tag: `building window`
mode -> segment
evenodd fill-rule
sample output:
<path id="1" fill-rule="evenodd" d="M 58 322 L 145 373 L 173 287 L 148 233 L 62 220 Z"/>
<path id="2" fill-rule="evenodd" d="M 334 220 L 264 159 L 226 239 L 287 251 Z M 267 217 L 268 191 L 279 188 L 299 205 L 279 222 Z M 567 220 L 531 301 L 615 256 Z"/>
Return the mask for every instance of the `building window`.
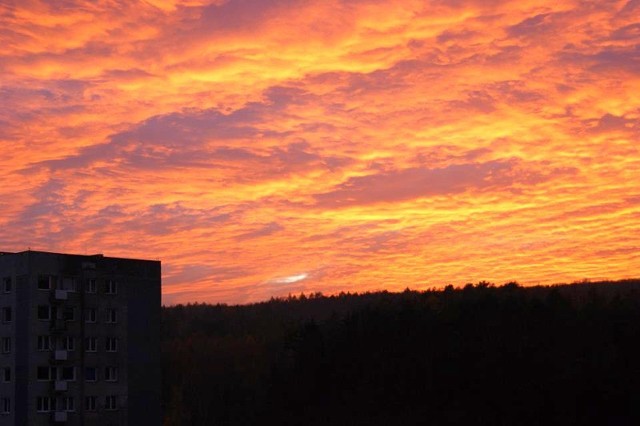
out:
<path id="1" fill-rule="evenodd" d="M 11 351 L 11 338 L 9 337 L 3 337 L 2 340 L 2 352 L 5 353 L 10 353 Z"/>
<path id="2" fill-rule="evenodd" d="M 4 293 L 10 293 L 12 290 L 12 278 L 10 277 L 4 277 L 2 281 L 2 289 Z"/>
<path id="3" fill-rule="evenodd" d="M 95 323 L 97 319 L 97 310 L 94 308 L 88 308 L 86 311 L 85 322 L 90 323 Z"/>
<path id="4" fill-rule="evenodd" d="M 38 279 L 38 289 L 41 290 L 51 290 L 53 284 L 55 280 L 56 279 L 52 276 L 48 275 L 40 275 Z"/>
<path id="5" fill-rule="evenodd" d="M 87 279 L 85 285 L 85 292 L 88 293 L 96 293 L 97 286 L 96 285 L 96 280 L 93 278 L 89 278 L 91 279 Z"/>
<path id="6" fill-rule="evenodd" d="M 76 379 L 76 371 L 75 367 L 62 367 L 60 374 L 60 380 L 67 381 L 75 381 Z"/>
<path id="7" fill-rule="evenodd" d="M 110 395 L 105 397 L 105 409 L 108 410 L 116 410 L 117 408 L 117 397 L 114 395 Z"/>
<path id="8" fill-rule="evenodd" d="M 75 309 L 72 307 L 65 307 L 63 311 L 63 320 L 66 321 L 75 321 Z"/>
<path id="9" fill-rule="evenodd" d="M 96 409 L 97 396 L 86 396 L 85 399 L 85 411 L 95 411 Z"/>
<path id="10" fill-rule="evenodd" d="M 70 351 L 74 351 L 75 349 L 75 337 L 66 336 L 62 338 L 62 348 L 65 350 Z"/>
<path id="11" fill-rule="evenodd" d="M 85 381 L 88 381 L 93 382 L 97 381 L 97 368 L 93 367 L 86 367 L 85 370 Z"/>
<path id="12" fill-rule="evenodd" d="M 75 278 L 63 278 L 62 283 L 62 288 L 60 289 L 65 290 L 71 292 L 76 292 L 76 282 Z"/>
<path id="13" fill-rule="evenodd" d="M 12 320 L 12 311 L 11 307 L 3 307 L 2 310 L 2 321 L 6 323 L 11 322 Z"/>
<path id="14" fill-rule="evenodd" d="M 37 340 L 38 351 L 47 351 L 51 350 L 52 347 L 51 336 L 39 336 L 38 335 Z"/>
<path id="15" fill-rule="evenodd" d="M 106 280 L 105 285 L 105 293 L 108 294 L 117 294 L 117 290 L 118 284 L 115 280 Z"/>
<path id="16" fill-rule="evenodd" d="M 113 382 L 118 380 L 118 371 L 117 367 L 111 366 L 107 366 L 109 367 L 105 367 L 105 380 Z"/>
<path id="17" fill-rule="evenodd" d="M 89 337 L 85 338 L 85 351 L 88 352 L 96 352 L 97 350 L 97 338 L 95 337 Z"/>
<path id="18" fill-rule="evenodd" d="M 58 410 L 60 411 L 64 411 L 71 412 L 75 411 L 75 401 L 73 397 L 65 396 L 58 399 Z"/>
<path id="19" fill-rule="evenodd" d="M 117 321 L 117 311 L 114 309 L 107 309 L 106 312 L 106 322 L 109 323 L 116 323 Z"/>
<path id="20" fill-rule="evenodd" d="M 11 402 L 10 398 L 6 397 L 2 397 L 0 405 L 0 407 L 2 414 L 10 414 L 11 410 Z"/>
<path id="21" fill-rule="evenodd" d="M 51 307 L 48 305 L 38 305 L 37 310 L 37 316 L 38 320 L 50 320 L 51 318 Z"/>
<path id="22" fill-rule="evenodd" d="M 52 399 L 49 397 L 44 396 L 46 397 L 37 397 L 37 404 L 36 404 L 38 413 L 39 412 L 47 412 L 51 411 L 52 405 Z"/>
<path id="23" fill-rule="evenodd" d="M 55 376 L 55 367 L 43 366 L 38 366 L 37 369 L 37 377 L 36 377 L 38 381 L 51 381 Z"/>
<path id="24" fill-rule="evenodd" d="M 11 382 L 11 368 L 9 367 L 5 367 L 4 366 L 2 374 L 4 383 L 5 382 Z"/>
<path id="25" fill-rule="evenodd" d="M 118 339 L 114 337 L 110 337 L 106 338 L 106 351 L 109 352 L 117 352 L 118 348 Z"/>

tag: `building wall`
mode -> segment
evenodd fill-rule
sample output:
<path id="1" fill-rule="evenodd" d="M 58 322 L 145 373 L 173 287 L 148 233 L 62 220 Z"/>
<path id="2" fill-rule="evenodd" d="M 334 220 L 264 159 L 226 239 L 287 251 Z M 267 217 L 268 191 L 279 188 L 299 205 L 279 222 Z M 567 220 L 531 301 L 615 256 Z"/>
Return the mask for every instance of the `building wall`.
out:
<path id="1" fill-rule="evenodd" d="M 131 285 L 127 287 L 128 311 L 128 328 L 127 333 L 129 337 L 128 366 L 129 378 L 128 401 L 130 409 L 129 414 L 129 425 L 152 424 L 161 424 L 161 365 L 160 355 L 161 323 L 161 293 L 160 286 L 156 284 L 156 277 L 160 275 L 160 263 L 150 264 L 131 281 Z M 159 407 L 155 410 L 147 411 L 144 407 Z"/>
<path id="2" fill-rule="evenodd" d="M 12 308 L 13 321 L 9 322 L 0 321 L 0 344 L 3 339 L 7 338 L 11 338 L 11 352 L 6 353 L 0 349 L 0 405 L 3 398 L 9 398 L 11 413 L 0 413 L 0 425 L 11 425 L 16 424 L 16 413 L 15 409 L 16 397 L 16 343 L 15 339 L 17 319 L 16 316 L 19 312 L 16 308 L 16 293 L 15 289 L 16 277 L 25 272 L 18 269 L 14 258 L 0 255 L 0 309 L 7 307 Z M 4 368 L 8 368 L 11 376 L 8 382 L 4 380 Z M 11 291 L 5 292 L 4 286 L 5 280 L 9 280 L 11 287 Z M 0 406 L 0 411 L 4 408 Z"/>
<path id="3" fill-rule="evenodd" d="M 15 279 L 12 294 L 3 294 L 0 280 L 0 306 L 10 305 L 20 314 L 9 324 L 0 324 L 0 336 L 9 335 L 16 341 L 11 354 L 0 354 L 0 368 L 9 364 L 17 371 L 11 384 L 2 383 L 0 375 L 0 398 L 6 393 L 13 403 L 11 414 L 0 414 L 0 424 L 50 425 L 54 411 L 38 412 L 37 397 L 63 398 L 74 397 L 73 411 L 66 412 L 67 425 L 111 425 L 160 424 L 160 262 L 92 256 L 69 255 L 29 251 L 21 253 L 0 255 L 0 279 L 10 273 Z M 38 380 L 38 367 L 54 367 L 57 371 L 57 380 Z M 38 336 L 51 336 L 53 348 L 46 350 L 38 347 Z M 88 395 L 97 397 L 95 410 L 85 410 L 85 399 Z M 105 397 L 114 395 L 117 400 L 117 410 L 108 410 Z M 117 379 L 106 381 L 106 367 L 117 367 Z M 38 311 L 50 306 L 51 319 L 38 319 Z M 107 351 L 107 339 L 117 339 L 117 351 Z M 97 368 L 97 381 L 89 380 L 87 368 Z M 51 289 L 38 289 L 38 282 L 51 281 Z M 72 378 L 60 376 L 63 370 L 68 373 L 75 368 L 75 374 Z M 107 288 L 114 289 L 114 284 L 118 290 L 113 294 L 107 293 Z M 111 311 L 116 311 L 115 323 L 111 321 Z M 95 310 L 96 316 L 94 322 L 90 310 Z M 56 350 L 62 359 L 56 359 Z M 62 391 L 55 386 L 67 387 Z M 73 346 L 64 345 L 71 340 Z"/>

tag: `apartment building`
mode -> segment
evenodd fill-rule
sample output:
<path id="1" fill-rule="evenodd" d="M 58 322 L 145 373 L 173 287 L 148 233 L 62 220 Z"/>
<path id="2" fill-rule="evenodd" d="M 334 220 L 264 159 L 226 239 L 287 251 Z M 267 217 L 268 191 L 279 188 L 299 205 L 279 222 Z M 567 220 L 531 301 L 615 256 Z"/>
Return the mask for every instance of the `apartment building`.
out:
<path id="1" fill-rule="evenodd" d="M 26 425 L 31 426 L 56 424 L 81 425 L 161 425 L 160 403 L 160 314 L 161 266 L 159 261 L 116 258 L 99 255 L 86 256 L 32 251 L 15 253 L 0 252 L 0 425 Z"/>

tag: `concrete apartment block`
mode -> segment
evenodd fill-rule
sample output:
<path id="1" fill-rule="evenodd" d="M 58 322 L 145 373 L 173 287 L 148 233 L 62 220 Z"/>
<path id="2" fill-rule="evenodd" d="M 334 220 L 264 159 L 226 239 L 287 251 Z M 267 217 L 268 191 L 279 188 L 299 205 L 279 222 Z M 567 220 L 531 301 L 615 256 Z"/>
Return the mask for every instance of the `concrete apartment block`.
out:
<path id="1" fill-rule="evenodd" d="M 76 425 L 161 425 L 160 403 L 161 381 L 160 351 L 161 266 L 159 261 L 116 258 L 94 255 L 89 256 L 30 251 L 15 253 L 0 252 L 0 425 L 19 425 L 32 426 L 57 424 Z"/>

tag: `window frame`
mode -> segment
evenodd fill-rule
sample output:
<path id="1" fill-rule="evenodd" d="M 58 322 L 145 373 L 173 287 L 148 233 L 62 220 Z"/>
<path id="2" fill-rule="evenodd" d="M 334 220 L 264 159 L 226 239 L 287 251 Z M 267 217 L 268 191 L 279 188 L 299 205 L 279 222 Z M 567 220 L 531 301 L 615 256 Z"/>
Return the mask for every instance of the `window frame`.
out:
<path id="1" fill-rule="evenodd" d="M 63 396 L 58 399 L 57 409 L 56 411 L 74 412 L 76 411 L 75 406 L 75 398 L 72 396 Z"/>
<path id="2" fill-rule="evenodd" d="M 55 281 L 51 275 L 50 275 L 43 274 L 38 276 L 37 289 L 43 291 L 48 291 L 52 290 L 53 286 L 53 281 Z M 46 280 L 47 286 L 45 289 L 45 287 L 41 285 L 45 282 L 45 278 Z"/>
<path id="3" fill-rule="evenodd" d="M 2 307 L 2 312 L 1 314 L 3 323 L 10 323 L 13 321 L 12 308 L 9 306 L 4 306 L 6 307 Z"/>
<path id="4" fill-rule="evenodd" d="M 52 309 L 51 305 L 37 305 L 37 311 L 36 318 L 40 321 L 51 321 L 52 317 Z M 46 318 L 40 316 L 43 308 L 47 308 L 47 314 Z"/>
<path id="5" fill-rule="evenodd" d="M 96 323 L 97 321 L 97 309 L 95 308 L 86 308 L 85 317 L 85 323 Z"/>
<path id="6" fill-rule="evenodd" d="M 93 395 L 88 395 L 90 396 L 85 396 L 85 403 L 84 410 L 90 412 L 97 411 L 97 396 Z"/>
<path id="7" fill-rule="evenodd" d="M 89 367 L 85 367 L 84 381 L 87 382 L 97 382 L 98 380 L 98 368 L 96 367 L 87 366 Z M 93 379 L 88 378 L 87 372 L 90 371 L 90 370 L 94 372 Z"/>
<path id="8" fill-rule="evenodd" d="M 47 413 L 52 411 L 52 403 L 53 401 L 51 397 L 47 396 L 38 396 L 36 399 L 36 411 L 39 413 Z"/>
<path id="9" fill-rule="evenodd" d="M 118 352 L 118 348 L 119 344 L 118 339 L 117 337 L 107 337 L 105 343 L 105 351 L 108 352 Z"/>
<path id="10" fill-rule="evenodd" d="M 85 283 L 85 293 L 93 294 L 97 293 L 97 283 L 95 278 L 88 278 Z"/>
<path id="11" fill-rule="evenodd" d="M 98 343 L 98 339 L 97 337 L 89 336 L 90 337 L 85 337 L 85 347 L 84 345 L 85 352 L 92 353 L 98 352 L 97 351 Z"/>
<path id="12" fill-rule="evenodd" d="M 12 348 L 12 344 L 11 337 L 6 336 L 1 338 L 2 353 L 11 353 Z"/>
<path id="13" fill-rule="evenodd" d="M 76 367 L 74 366 L 64 366 L 60 368 L 59 369 L 59 375 L 58 379 L 61 381 L 72 382 L 76 381 L 77 377 L 76 371 Z M 70 372 L 68 371 L 72 371 L 71 378 L 65 378 L 65 372 Z"/>
<path id="14" fill-rule="evenodd" d="M 36 381 L 39 382 L 50 382 L 55 380 L 56 376 L 56 368 L 51 366 L 43 366 L 41 365 L 36 367 Z M 48 378 L 42 378 L 41 373 L 41 372 L 46 371 L 47 371 L 47 375 L 45 376 Z"/>
<path id="15" fill-rule="evenodd" d="M 72 277 L 63 277 L 61 280 L 61 290 L 64 290 L 68 292 L 73 293 L 77 292 L 77 282 L 76 278 Z"/>
<path id="16" fill-rule="evenodd" d="M 105 294 L 110 295 L 114 295 L 118 294 L 118 280 L 109 279 L 105 281 Z"/>
<path id="17" fill-rule="evenodd" d="M 75 351 L 75 338 L 72 336 L 64 336 L 61 341 L 62 343 L 62 349 L 70 352 Z"/>
<path id="18" fill-rule="evenodd" d="M 105 410 L 110 411 L 114 411 L 118 410 L 117 396 L 115 395 L 106 395 L 105 398 Z"/>
<path id="19" fill-rule="evenodd" d="M 1 399 L 0 410 L 0 414 L 6 415 L 11 413 L 11 398 L 9 397 L 2 397 Z"/>
<path id="20" fill-rule="evenodd" d="M 12 292 L 12 288 L 13 280 L 11 276 L 7 276 L 2 278 L 2 292 L 6 294 L 10 293 Z"/>
<path id="21" fill-rule="evenodd" d="M 118 380 L 118 367 L 116 366 L 106 366 L 104 370 L 104 375 L 105 379 L 103 379 L 107 382 L 117 382 Z"/>
<path id="22" fill-rule="evenodd" d="M 118 323 L 118 312 L 116 309 L 112 308 L 107 308 L 105 312 L 106 312 L 106 320 L 105 322 L 109 324 L 114 324 Z"/>
<path id="23" fill-rule="evenodd" d="M 37 338 L 37 351 L 43 352 L 46 351 L 51 351 L 53 346 L 52 341 L 52 336 L 48 335 L 38 335 Z M 40 343 L 46 343 L 46 345 L 42 344 Z"/>

